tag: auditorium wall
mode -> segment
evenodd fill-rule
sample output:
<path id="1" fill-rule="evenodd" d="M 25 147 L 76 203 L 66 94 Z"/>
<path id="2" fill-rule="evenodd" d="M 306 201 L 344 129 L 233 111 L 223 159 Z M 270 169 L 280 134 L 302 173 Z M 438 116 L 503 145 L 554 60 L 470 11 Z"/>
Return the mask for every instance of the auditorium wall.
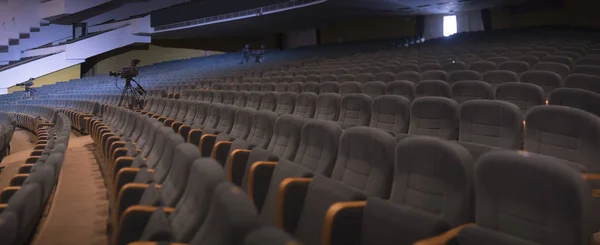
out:
<path id="1" fill-rule="evenodd" d="M 526 9 L 513 8 L 501 7 L 491 9 L 492 29 L 505 29 L 553 25 L 565 25 L 587 27 L 600 28 L 600 15 L 597 14 L 597 11 L 600 7 L 600 1 L 594 0 L 568 0 L 561 4 L 554 5 L 550 7 L 544 6 L 543 2 L 538 2 L 536 6 L 531 6 Z"/>
<path id="2" fill-rule="evenodd" d="M 182 59 L 187 59 L 197 57 L 220 54 L 222 52 L 200 50 L 194 49 L 172 48 L 149 45 L 147 49 L 138 49 L 127 52 L 106 58 L 96 63 L 95 67 L 93 68 L 95 74 L 106 74 L 114 70 L 124 67 L 129 66 L 130 61 L 133 59 L 141 59 L 139 66 L 144 66 L 167 61 Z"/>
<path id="3" fill-rule="evenodd" d="M 68 81 L 73 79 L 77 79 L 81 77 L 81 69 L 80 65 L 75 65 L 46 75 L 39 77 L 34 80 L 34 87 L 39 87 L 45 85 L 53 84 L 57 82 Z M 20 91 L 25 89 L 22 87 L 13 86 L 8 88 L 8 93 L 11 93 L 15 91 Z"/>
<path id="4" fill-rule="evenodd" d="M 320 36 L 322 44 L 349 42 L 372 40 L 412 36 L 416 35 L 416 16 L 391 16 L 389 17 L 358 18 L 349 20 L 334 22 L 320 27 Z"/>

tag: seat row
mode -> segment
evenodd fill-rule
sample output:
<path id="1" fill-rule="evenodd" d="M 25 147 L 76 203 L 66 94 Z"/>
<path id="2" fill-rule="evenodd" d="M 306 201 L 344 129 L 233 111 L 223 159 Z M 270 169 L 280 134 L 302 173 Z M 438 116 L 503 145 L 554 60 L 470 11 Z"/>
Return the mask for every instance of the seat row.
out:
<path id="1" fill-rule="evenodd" d="M 29 244 L 36 230 L 40 220 L 57 182 L 65 155 L 70 135 L 71 124 L 67 116 L 53 109 L 30 105 L 0 106 L 0 110 L 11 115 L 16 119 L 17 126 L 31 131 L 36 135 L 37 139 L 34 149 L 18 169 L 18 173 L 11 178 L 8 186 L 0 192 L 0 238 L 2 244 L 13 245 Z M 52 113 L 54 119 L 42 117 Z"/>
<path id="2" fill-rule="evenodd" d="M 292 115 L 282 115 L 276 119 L 269 145 L 265 150 L 256 145 L 249 150 L 234 151 L 229 157 L 246 155 L 247 165 L 235 160 L 227 162 L 224 171 L 220 164 L 199 160 L 200 153 L 170 129 L 147 117 L 121 108 L 108 107 L 122 115 L 115 119 L 114 131 L 103 131 L 107 134 L 117 133 L 137 143 L 136 134 L 152 133 L 146 127 L 155 127 L 153 145 L 144 144 L 135 157 L 117 159 L 118 164 L 130 161 L 129 167 L 120 169 L 114 181 L 118 194 L 114 204 L 116 235 L 114 244 L 127 244 L 133 240 L 166 241 L 195 244 L 241 244 L 246 237 L 262 226 L 278 226 L 305 244 L 371 244 L 408 244 L 461 226 L 466 232 L 476 228 L 484 229 L 484 238 L 495 240 L 488 232 L 538 242 L 541 236 L 532 237 L 486 224 L 488 217 L 476 217 L 477 226 L 468 229 L 461 225 L 474 221 L 474 215 L 488 209 L 491 204 L 510 207 L 516 204 L 489 202 L 485 191 L 481 195 L 479 189 L 500 185 L 516 192 L 514 196 L 522 212 L 513 214 L 517 217 L 525 217 L 538 208 L 538 200 L 562 200 L 571 204 L 552 206 L 548 212 L 573 212 L 572 205 L 584 206 L 587 213 L 557 216 L 538 215 L 539 219 L 574 224 L 579 229 L 561 233 L 545 232 L 545 236 L 575 239 L 573 244 L 588 244 L 592 234 L 599 229 L 597 222 L 588 223 L 584 217 L 593 213 L 595 201 L 591 195 L 591 186 L 581 168 L 554 158 L 527 153 L 496 151 L 480 157 L 478 164 L 468 151 L 458 144 L 440 139 L 417 136 L 396 139 L 378 128 L 354 127 L 343 130 L 337 123 L 320 120 L 305 120 Z M 293 239 L 270 228 L 264 228 L 256 233 L 270 229 L 269 234 L 258 238 L 261 244 L 285 244 Z M 492 181 L 487 178 L 502 168 L 508 175 L 513 168 L 520 168 L 518 179 L 494 177 Z M 579 111 L 563 107 L 543 106 L 535 109 L 542 111 L 555 110 Z M 539 223 L 525 223 L 522 229 L 539 230 Z M 552 178 L 560 192 L 543 187 Z M 524 188 L 522 184 L 532 177 L 543 178 Z M 266 129 L 264 124 L 255 128 L 256 139 L 265 137 L 258 128 Z M 489 172 L 479 178 L 477 169 L 489 167 Z M 475 213 L 472 206 L 474 185 L 477 189 Z M 123 128 L 118 121 L 127 121 L 137 126 Z M 393 220 L 410 220 L 413 225 L 407 226 Z M 489 191 L 495 195 L 507 195 L 503 190 Z M 236 138 L 231 146 L 242 144 L 244 140 Z M 494 217 L 503 217 L 505 213 L 489 213 Z M 239 185 L 241 190 L 233 187 L 225 181 Z M 220 198 L 228 194 L 230 203 Z M 103 136 L 95 133 L 98 144 Z M 461 236 L 473 236 L 461 231 Z M 528 125 L 537 123 L 533 119 Z"/>
<path id="3" fill-rule="evenodd" d="M 395 74 L 391 73 L 380 73 L 374 76 L 368 73 L 356 75 L 342 75 L 338 77 L 332 75 L 308 80 L 300 79 L 305 81 L 295 81 L 287 83 L 273 83 L 267 78 L 263 78 L 260 82 L 222 83 L 215 83 L 210 87 L 214 90 L 255 91 L 261 91 L 265 92 L 272 91 L 280 92 L 287 91 L 297 92 L 302 91 L 307 91 L 319 93 L 322 87 L 341 86 L 339 85 L 330 85 L 335 83 L 342 84 L 353 81 L 358 86 L 364 86 L 368 84 L 380 84 L 372 82 L 382 82 L 385 84 L 398 81 L 409 81 L 418 85 L 420 81 L 438 80 L 447 82 L 451 85 L 457 81 L 470 80 L 484 81 L 489 84 L 494 88 L 502 83 L 519 82 L 536 84 L 542 87 L 546 93 L 550 93 L 553 89 L 563 87 L 569 87 L 586 89 L 595 92 L 600 92 L 599 86 L 600 82 L 600 73 L 596 74 L 585 74 L 579 73 L 562 76 L 555 71 L 545 70 L 526 71 L 520 74 L 512 71 L 504 70 L 494 70 L 481 73 L 474 71 L 456 71 L 449 74 L 444 71 L 438 70 L 432 70 L 419 73 L 414 71 L 406 71 Z M 331 89 L 325 88 L 324 92 Z"/>
<path id="4" fill-rule="evenodd" d="M 10 144 L 14 131 L 15 131 L 16 123 L 13 117 L 9 114 L 4 112 L 0 112 L 0 163 L 2 159 L 10 153 Z"/>

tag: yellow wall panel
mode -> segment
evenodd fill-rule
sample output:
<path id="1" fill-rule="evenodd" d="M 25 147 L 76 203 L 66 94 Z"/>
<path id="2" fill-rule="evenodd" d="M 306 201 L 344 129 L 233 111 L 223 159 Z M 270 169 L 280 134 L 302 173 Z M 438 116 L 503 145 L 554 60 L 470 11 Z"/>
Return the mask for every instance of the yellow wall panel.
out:
<path id="1" fill-rule="evenodd" d="M 58 82 L 66 81 L 74 79 L 79 79 L 81 76 L 81 69 L 80 65 L 75 65 L 46 75 L 39 77 L 34 80 L 34 87 L 39 87 L 45 85 L 53 84 Z M 19 91 L 24 90 L 24 87 L 13 86 L 8 88 L 8 93 L 11 93 L 15 91 Z"/>

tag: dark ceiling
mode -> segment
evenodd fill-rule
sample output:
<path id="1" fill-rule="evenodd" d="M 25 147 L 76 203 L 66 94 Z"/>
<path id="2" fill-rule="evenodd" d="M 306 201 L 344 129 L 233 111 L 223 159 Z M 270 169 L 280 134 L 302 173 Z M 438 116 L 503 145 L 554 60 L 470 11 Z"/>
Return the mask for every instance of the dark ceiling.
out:
<path id="1" fill-rule="evenodd" d="M 156 38 L 184 38 L 226 36 L 255 36 L 317 26 L 332 22 L 370 16 L 398 16 L 436 14 L 444 14 L 455 12 L 478 10 L 498 6 L 519 5 L 533 0 L 330 0 L 326 2 L 311 6 L 263 16 L 184 29 L 152 34 Z M 233 2 L 238 0 L 228 0 Z"/>

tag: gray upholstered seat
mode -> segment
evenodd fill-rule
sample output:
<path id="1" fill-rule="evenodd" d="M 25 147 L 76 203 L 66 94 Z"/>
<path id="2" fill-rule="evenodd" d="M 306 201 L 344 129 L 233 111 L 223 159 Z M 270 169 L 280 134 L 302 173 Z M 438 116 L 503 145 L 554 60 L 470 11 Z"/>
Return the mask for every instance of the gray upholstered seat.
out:
<path id="1" fill-rule="evenodd" d="M 293 112 L 297 96 L 297 94 L 292 92 L 281 92 L 277 97 L 277 105 L 274 111 L 279 115 L 288 114 L 294 113 Z"/>
<path id="2" fill-rule="evenodd" d="M 400 72 L 396 74 L 395 80 L 404 80 L 409 81 L 414 83 L 418 83 L 421 79 L 421 75 L 418 72 L 414 71 L 403 71 L 405 72 Z"/>
<path id="3" fill-rule="evenodd" d="M 600 94 L 585 90 L 581 89 L 571 88 L 559 88 L 552 91 L 548 99 L 548 104 L 551 105 L 567 106 L 568 107 L 577 108 L 586 111 L 600 117 Z"/>
<path id="4" fill-rule="evenodd" d="M 354 126 L 365 126 L 369 124 L 371 116 L 371 103 L 372 99 L 368 95 L 362 94 L 347 94 L 342 97 L 339 116 L 338 121 L 343 128 Z"/>
<path id="5" fill-rule="evenodd" d="M 498 69 L 498 65 L 497 67 L 496 63 L 489 61 L 479 61 L 469 64 L 469 69 L 480 73 L 483 74 L 489 71 L 499 70 Z"/>
<path id="6" fill-rule="evenodd" d="M 509 102 L 494 100 L 473 100 L 462 103 L 459 109 L 460 123 L 459 142 L 479 144 L 513 150 L 521 150 L 523 143 L 523 115 L 517 106 Z"/>
<path id="7" fill-rule="evenodd" d="M 265 95 L 261 92 L 255 91 L 253 91 L 249 93 L 246 105 L 247 108 L 250 108 L 258 110 L 260 108 L 262 96 Z"/>
<path id="8" fill-rule="evenodd" d="M 259 109 L 260 110 L 265 110 L 274 111 L 277 105 L 277 98 L 279 94 L 280 93 L 272 92 L 267 92 L 262 96 L 261 103 Z"/>
<path id="9" fill-rule="evenodd" d="M 380 197 L 385 198 L 389 197 L 393 170 L 394 152 L 394 138 L 382 130 L 365 127 L 354 127 L 344 131 L 340 139 L 338 154 L 331 178 L 318 175 L 314 177 L 308 186 L 306 194 L 295 230 L 291 231 L 286 227 L 287 232 L 292 232 L 299 241 L 306 244 L 320 244 L 322 237 L 323 221 L 327 211 L 332 204 L 343 201 L 349 201 L 364 200 L 368 197 Z"/>
<path id="10" fill-rule="evenodd" d="M 371 117 L 369 127 L 378 128 L 395 135 L 399 133 L 407 133 L 410 119 L 410 101 L 404 97 L 396 95 L 382 95 L 372 100 Z"/>
<path id="11" fill-rule="evenodd" d="M 452 99 L 440 97 L 422 97 L 414 100 L 411 106 L 411 111 L 410 124 L 408 133 L 411 135 L 434 136 L 449 140 L 457 140 L 458 138 L 459 117 L 458 112 L 458 103 Z M 403 138 L 401 135 L 399 138 Z"/>
<path id="12" fill-rule="evenodd" d="M 511 71 L 501 70 L 494 70 L 483 73 L 483 81 L 490 84 L 494 90 L 498 85 L 505 83 L 512 82 L 519 82 L 519 76 L 515 73 Z"/>
<path id="13" fill-rule="evenodd" d="M 333 122 L 316 120 L 310 120 L 305 123 L 302 129 L 298 151 L 293 161 L 284 159 L 277 162 L 272 171 L 271 177 L 262 173 L 267 171 L 259 169 L 252 173 L 255 176 L 251 179 L 254 181 L 252 195 L 256 205 L 261 210 L 260 219 L 262 223 L 269 225 L 275 225 L 277 220 L 277 198 L 280 184 L 285 178 L 300 177 L 311 177 L 315 175 L 331 176 L 333 170 L 333 166 L 337 156 L 339 139 L 342 133 L 341 127 Z M 266 187 L 266 189 L 260 187 Z"/>
<path id="14" fill-rule="evenodd" d="M 319 89 L 320 93 L 338 93 L 340 88 L 339 89 L 340 85 L 338 82 L 336 82 L 331 81 L 321 82 Z"/>
<path id="15" fill-rule="evenodd" d="M 264 227 L 254 231 L 248 235 L 243 245 L 289 245 L 300 244 L 293 239 L 290 235 L 283 231 L 274 227 Z"/>
<path id="16" fill-rule="evenodd" d="M 600 76 L 591 75 L 583 74 L 572 74 L 568 76 L 567 76 L 564 82 L 564 86 L 566 87 L 573 88 L 578 88 L 588 90 L 600 94 Z"/>
<path id="17" fill-rule="evenodd" d="M 295 115 L 305 118 L 312 118 L 314 115 L 316 108 L 316 101 L 318 96 L 314 93 L 304 92 L 306 93 L 302 93 L 298 94 L 297 99 L 296 97 L 295 107 L 292 114 Z"/>
<path id="18" fill-rule="evenodd" d="M 314 118 L 315 119 L 333 121 L 337 121 L 339 116 L 341 101 L 341 95 L 334 93 L 322 93 L 317 97 L 316 108 Z"/>
<path id="19" fill-rule="evenodd" d="M 266 149 L 264 148 L 254 147 L 247 155 L 244 160 L 242 157 L 234 159 L 235 160 L 227 163 L 231 165 L 226 166 L 229 175 L 230 181 L 241 186 L 244 190 L 248 190 L 248 178 L 249 170 L 254 163 L 258 161 L 267 161 L 292 160 L 296 156 L 300 138 L 300 133 L 305 121 L 304 119 L 293 115 L 282 115 L 277 118 L 269 144 Z"/>
<path id="20" fill-rule="evenodd" d="M 598 151 L 600 144 L 600 118 L 592 114 L 579 109 L 561 106 L 537 106 L 530 109 L 526 116 L 526 125 L 524 150 L 531 152 L 544 154 L 569 161 L 580 165 L 590 172 L 595 173 L 600 172 L 600 165 L 597 160 L 600 156 L 600 151 Z"/>
<path id="21" fill-rule="evenodd" d="M 579 245 L 590 244 L 591 234 L 596 231 L 593 226 L 593 221 L 587 219 L 592 215 L 591 206 L 590 189 L 581 177 L 580 172 L 554 158 L 530 153 L 515 152 L 495 152 L 487 154 L 480 159 L 475 170 L 476 200 L 475 226 L 466 227 L 459 232 L 457 240 L 459 245 L 500 244 L 513 244 L 518 245 L 541 244 L 555 245 L 570 244 Z M 553 188 L 548 188 L 550 183 Z"/>
<path id="22" fill-rule="evenodd" d="M 412 82 L 404 80 L 399 80 L 395 81 L 392 81 L 386 84 L 386 90 L 387 94 L 404 96 L 405 97 L 411 101 L 415 98 L 415 84 Z"/>
<path id="23" fill-rule="evenodd" d="M 450 85 L 446 82 L 441 80 L 423 80 L 416 85 L 415 88 L 416 97 L 419 98 L 419 97 L 436 96 L 450 98 L 452 94 Z"/>
<path id="24" fill-rule="evenodd" d="M 562 87 L 562 79 L 560 75 L 550 71 L 546 71 L 537 70 L 533 71 L 528 71 L 521 74 L 520 81 L 523 83 L 530 83 L 535 84 L 543 88 L 547 95 L 553 90 L 557 88 Z"/>
<path id="25" fill-rule="evenodd" d="M 447 81 L 448 79 L 448 73 L 442 70 L 430 70 L 428 71 L 422 72 L 420 76 L 420 80 L 438 80 Z"/>
<path id="26" fill-rule="evenodd" d="M 339 87 L 339 94 L 343 96 L 347 94 L 351 94 L 362 93 L 362 84 L 357 82 L 351 81 L 347 82 L 343 82 Z"/>
<path id="27" fill-rule="evenodd" d="M 448 83 L 452 84 L 458 81 L 471 80 L 482 80 L 482 75 L 479 73 L 475 71 L 469 70 L 462 70 L 458 71 L 455 71 L 449 74 Z"/>
<path id="28" fill-rule="evenodd" d="M 520 74 L 530 69 L 530 65 L 526 62 L 522 61 L 509 60 L 511 61 L 506 61 L 499 64 L 499 69 L 502 70 L 506 70 L 514 72 L 517 74 Z"/>
<path id="29" fill-rule="evenodd" d="M 198 231 L 189 243 L 190 245 L 203 244 L 238 245 L 243 243 L 248 234 L 260 227 L 258 220 L 258 215 L 253 205 L 244 192 L 230 183 L 225 182 L 220 184 L 213 193 L 215 193 L 209 208 L 208 215 Z"/>
<path id="30" fill-rule="evenodd" d="M 540 62 L 533 66 L 534 70 L 548 71 L 553 72 L 560 75 L 563 80 L 570 72 L 570 67 L 567 65 L 559 63 L 553 62 Z"/>
<path id="31" fill-rule="evenodd" d="M 460 104 L 467 101 L 472 100 L 479 99 L 486 100 L 490 100 L 494 98 L 494 93 L 492 89 L 491 85 L 482 81 L 470 80 L 463 80 L 465 81 L 460 81 L 453 83 L 451 87 L 452 93 L 452 99 L 456 100 Z"/>
<path id="32" fill-rule="evenodd" d="M 372 81 L 364 84 L 363 84 L 361 89 L 363 93 L 368 95 L 373 98 L 377 97 L 378 96 L 386 94 L 386 83 L 379 81 Z"/>
<path id="33" fill-rule="evenodd" d="M 469 152 L 456 143 L 435 138 L 419 136 L 421 137 L 412 137 L 398 143 L 395 153 L 396 155 L 391 195 L 389 200 L 373 197 L 368 199 L 362 213 L 362 222 L 360 238 L 360 244 L 412 244 L 419 240 L 440 234 L 451 228 L 473 221 L 473 194 L 474 188 L 473 181 L 474 161 Z M 346 233 L 347 237 L 354 235 Z"/>
<path id="34" fill-rule="evenodd" d="M 318 94 L 320 93 L 320 84 L 316 82 L 306 82 L 305 84 L 304 82 L 303 92 L 310 92 Z"/>
<path id="35" fill-rule="evenodd" d="M 527 83 L 511 82 L 498 85 L 495 91 L 495 99 L 510 102 L 518 106 L 523 113 L 524 114 L 531 108 L 535 106 L 545 104 L 545 93 L 541 87 L 535 84 Z"/>

